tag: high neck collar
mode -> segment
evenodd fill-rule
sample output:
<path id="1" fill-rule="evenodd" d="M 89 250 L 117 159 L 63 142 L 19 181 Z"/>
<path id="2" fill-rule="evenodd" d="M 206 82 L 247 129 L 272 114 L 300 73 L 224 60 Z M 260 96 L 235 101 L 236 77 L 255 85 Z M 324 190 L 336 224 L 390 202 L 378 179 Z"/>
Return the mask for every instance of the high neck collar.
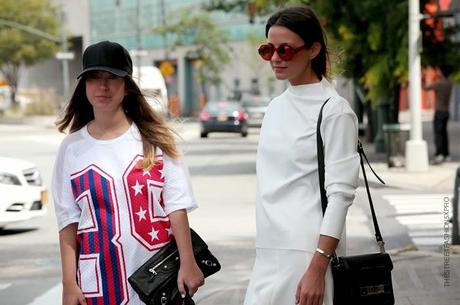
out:
<path id="1" fill-rule="evenodd" d="M 314 83 L 298 85 L 294 86 L 290 85 L 289 84 L 288 89 L 292 94 L 301 96 L 310 95 L 310 96 L 323 95 L 326 88 L 326 90 L 333 87 L 332 86 L 329 82 L 324 76 L 321 81 Z"/>

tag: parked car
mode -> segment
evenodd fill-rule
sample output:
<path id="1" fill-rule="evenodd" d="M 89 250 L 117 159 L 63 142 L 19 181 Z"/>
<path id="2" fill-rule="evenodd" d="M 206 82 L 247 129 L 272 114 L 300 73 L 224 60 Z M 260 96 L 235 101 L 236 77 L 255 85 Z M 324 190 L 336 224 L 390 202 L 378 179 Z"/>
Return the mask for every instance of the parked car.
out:
<path id="1" fill-rule="evenodd" d="M 271 98 L 267 96 L 249 95 L 243 95 L 241 99 L 241 104 L 246 110 L 248 114 L 248 127 L 258 127 L 260 128 L 267 108 Z"/>
<path id="2" fill-rule="evenodd" d="M 35 165 L 29 162 L 17 159 L 0 157 L 0 228 L 12 223 L 24 221 L 37 217 L 42 216 L 46 213 L 45 205 L 48 200 L 48 193 L 43 184 L 41 176 Z"/>
<path id="3" fill-rule="evenodd" d="M 231 132 L 240 133 L 242 137 L 246 137 L 248 135 L 247 114 L 245 110 L 238 101 L 221 100 L 221 101 L 209 101 L 200 115 L 201 127 L 201 138 L 207 137 L 209 132 Z"/>

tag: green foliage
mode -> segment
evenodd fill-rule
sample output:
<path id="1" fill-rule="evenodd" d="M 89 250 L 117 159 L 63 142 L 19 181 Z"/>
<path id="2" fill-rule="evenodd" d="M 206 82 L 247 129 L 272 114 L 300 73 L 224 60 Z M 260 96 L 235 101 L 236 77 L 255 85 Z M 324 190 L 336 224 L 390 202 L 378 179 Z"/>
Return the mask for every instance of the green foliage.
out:
<path id="1" fill-rule="evenodd" d="M 155 28 L 152 32 L 167 36 L 172 48 L 187 45 L 192 47 L 192 53 L 197 55 L 198 59 L 197 63 L 198 71 L 198 81 L 203 84 L 207 83 L 218 84 L 221 80 L 220 73 L 229 62 L 230 58 L 228 48 L 226 44 L 228 40 L 227 33 L 223 30 L 217 27 L 210 15 L 204 12 L 191 8 L 178 12 L 170 18 L 167 25 Z"/>
<path id="2" fill-rule="evenodd" d="M 282 6 L 301 3 L 310 5 L 318 15 L 325 27 L 330 42 L 329 46 L 331 50 L 335 50 L 334 58 L 340 59 L 332 70 L 342 71 L 345 77 L 354 79 L 365 88 L 367 98 L 375 104 L 390 98 L 398 86 L 407 84 L 408 80 L 408 0 L 362 0 L 358 2 L 354 0 L 286 0 L 256 0 L 258 7 L 261 12 L 268 8 L 272 10 Z M 450 27 L 444 29 L 446 40 L 441 43 L 424 39 L 422 58 L 423 65 L 440 66 L 440 65 L 449 66 L 455 71 L 453 75 L 454 79 L 460 78 L 460 44 L 453 41 L 452 37 L 459 31 L 458 27 Z M 424 4 L 427 0 L 421 0 L 421 8 Z"/>
<path id="3" fill-rule="evenodd" d="M 57 49 L 56 43 L 54 42 L 20 29 L 2 24 L 0 27 L 0 69 L 15 92 L 18 80 L 18 70 L 20 65 L 30 66 L 41 60 L 52 57 L 55 53 Z M 58 36 L 59 30 L 59 21 L 56 7 L 51 0 L 0 0 L 0 19 L 41 31 L 54 36 Z"/>
<path id="4" fill-rule="evenodd" d="M 343 68 L 344 76 L 354 79 L 366 89 L 366 97 L 376 104 L 382 100 L 388 100 L 393 93 L 396 86 L 407 82 L 408 66 L 408 2 L 403 0 L 363 0 L 356 6 L 356 1 L 348 0 L 337 0 L 321 1 L 311 1 L 313 7 L 324 22 L 328 35 L 332 37 L 333 47 L 341 50 L 344 55 Z"/>

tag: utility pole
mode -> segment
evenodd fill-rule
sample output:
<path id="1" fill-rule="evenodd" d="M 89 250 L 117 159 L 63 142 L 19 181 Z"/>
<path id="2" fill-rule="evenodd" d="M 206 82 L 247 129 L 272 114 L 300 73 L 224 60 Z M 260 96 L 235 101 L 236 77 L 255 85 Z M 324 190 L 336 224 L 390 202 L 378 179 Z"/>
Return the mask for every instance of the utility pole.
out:
<path id="1" fill-rule="evenodd" d="M 61 59 L 62 61 L 63 84 L 63 97 L 61 105 L 62 106 L 68 94 L 69 90 L 69 64 L 68 62 L 69 58 L 65 57 Z M 66 38 L 65 28 L 66 16 L 64 11 L 61 6 L 60 16 L 61 26 L 60 25 L 61 35 L 61 52 L 64 53 L 68 53 L 67 36 Z"/>
<path id="2" fill-rule="evenodd" d="M 428 171 L 428 154 L 427 143 L 423 140 L 422 135 L 421 106 L 421 62 L 420 55 L 422 38 L 420 28 L 420 21 L 422 17 L 419 6 L 419 0 L 409 0 L 409 90 L 411 123 L 410 140 L 406 142 L 406 170 L 415 172 Z"/>
<path id="3" fill-rule="evenodd" d="M 165 9 L 165 5 L 164 0 L 160 0 L 160 9 L 162 26 L 164 27 L 166 24 L 166 20 L 165 16 L 166 12 Z M 164 33 L 163 34 L 164 47 L 165 57 L 166 62 L 169 58 L 169 52 L 167 42 L 167 35 L 168 34 Z"/>
<path id="4" fill-rule="evenodd" d="M 136 3 L 137 7 L 136 8 L 136 18 L 137 22 L 136 27 L 137 47 L 136 57 L 137 71 L 137 78 L 140 82 L 141 78 L 141 68 L 142 64 L 141 62 L 142 38 L 141 17 L 141 0 L 137 0 Z"/>

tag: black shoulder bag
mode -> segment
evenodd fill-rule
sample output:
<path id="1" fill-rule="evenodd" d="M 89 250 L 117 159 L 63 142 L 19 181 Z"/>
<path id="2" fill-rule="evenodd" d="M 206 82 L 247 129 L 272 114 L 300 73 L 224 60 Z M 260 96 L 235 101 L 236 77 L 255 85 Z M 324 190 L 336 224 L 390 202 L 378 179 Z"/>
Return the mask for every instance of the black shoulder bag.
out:
<path id="1" fill-rule="evenodd" d="M 385 252 L 383 239 L 380 232 L 371 196 L 364 166 L 363 157 L 365 158 L 370 168 L 376 177 L 384 184 L 384 183 L 373 170 L 364 152 L 361 142 L 358 141 L 358 152 L 360 156 L 360 161 L 370 206 L 375 232 L 376 241 L 380 249 L 379 253 L 367 254 L 352 256 L 337 257 L 335 251 L 332 256 L 331 265 L 334 288 L 334 294 L 333 301 L 334 305 L 393 305 L 395 301 L 393 293 L 391 273 L 393 266 L 392 261 L 388 253 Z M 323 104 L 320 111 L 317 124 L 317 143 L 318 165 L 319 179 L 323 216 L 327 207 L 328 201 L 324 184 L 325 174 L 323 142 L 321 136 L 320 129 L 322 118 L 322 112 L 325 105 L 329 100 L 328 98 Z"/>
<path id="2" fill-rule="evenodd" d="M 194 305 L 195 303 L 188 294 L 184 299 L 180 296 L 177 285 L 177 278 L 180 265 L 178 249 L 175 241 L 172 241 L 156 253 L 132 274 L 128 279 L 129 283 L 139 296 L 142 301 L 148 305 Z M 212 254 L 205 243 L 196 232 L 190 228 L 193 252 L 198 266 L 206 278 L 220 270 L 221 266 L 218 260 Z"/>

